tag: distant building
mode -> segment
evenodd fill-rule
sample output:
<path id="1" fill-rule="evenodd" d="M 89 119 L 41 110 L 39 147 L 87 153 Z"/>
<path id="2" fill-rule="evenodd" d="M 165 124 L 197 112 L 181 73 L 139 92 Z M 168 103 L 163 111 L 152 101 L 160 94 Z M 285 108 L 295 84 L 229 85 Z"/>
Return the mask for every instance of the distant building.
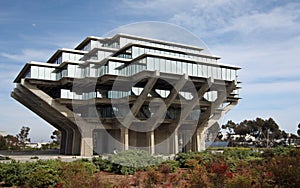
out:
<path id="1" fill-rule="evenodd" d="M 26 64 L 14 81 L 16 86 L 11 96 L 61 131 L 62 136 L 60 150 L 62 154 L 84 155 L 89 156 L 94 154 L 113 153 L 114 148 L 119 151 L 137 148 L 146 150 L 153 154 L 173 154 L 182 151 L 200 151 L 205 149 L 205 135 L 207 128 L 214 124 L 238 102 L 238 87 L 237 72 L 240 68 L 235 66 L 220 63 L 219 57 L 205 53 L 201 47 L 124 34 L 118 34 L 110 38 L 88 37 L 84 40 L 74 49 L 61 49 L 54 53 L 47 62 L 31 62 Z"/>
<path id="2" fill-rule="evenodd" d="M 39 149 L 42 148 L 43 145 L 51 144 L 48 142 L 43 142 L 29 143 L 29 142 L 24 144 L 26 144 L 26 147 Z"/>

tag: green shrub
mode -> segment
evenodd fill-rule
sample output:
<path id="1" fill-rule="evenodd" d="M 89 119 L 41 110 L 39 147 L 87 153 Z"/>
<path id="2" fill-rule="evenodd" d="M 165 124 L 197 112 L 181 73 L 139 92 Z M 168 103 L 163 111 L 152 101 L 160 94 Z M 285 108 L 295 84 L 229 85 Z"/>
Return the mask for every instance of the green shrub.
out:
<path id="1" fill-rule="evenodd" d="M 88 187 L 88 186 L 91 181 L 96 170 L 96 167 L 90 162 L 85 162 L 79 160 L 75 161 L 66 163 L 63 163 L 61 172 L 60 176 L 61 178 L 61 182 L 64 188 L 65 187 Z"/>
<path id="2" fill-rule="evenodd" d="M 179 162 L 174 160 L 169 160 L 165 161 L 160 164 L 159 163 L 159 167 L 165 166 L 163 167 L 168 168 L 170 173 L 172 173 L 176 172 L 176 171 L 179 167 Z"/>
<path id="3" fill-rule="evenodd" d="M 268 161 L 266 165 L 265 165 L 267 170 L 269 171 L 269 175 L 271 176 L 279 187 L 299 187 L 300 185 L 300 175 L 299 177 L 300 171 L 300 162 L 299 164 L 300 158 L 300 153 L 299 151 L 299 155 L 292 156 L 286 155 L 282 155 L 273 157 L 272 159 Z"/>
<path id="4" fill-rule="evenodd" d="M 194 166 L 196 162 L 199 164 L 205 164 L 213 160 L 213 158 L 218 158 L 222 156 L 219 154 L 213 154 L 203 151 L 205 152 L 194 152 L 184 153 L 180 153 L 175 156 L 175 160 L 179 163 L 179 167 L 184 168 L 188 168 Z M 195 163 L 191 166 L 191 162 Z"/>
<path id="5" fill-rule="evenodd" d="M 111 162 L 109 160 L 105 159 L 104 159 L 100 156 L 98 157 L 93 157 L 92 160 L 93 164 L 95 165 L 98 170 L 103 171 L 111 172 L 112 170 L 112 166 L 113 166 Z"/>
<path id="6" fill-rule="evenodd" d="M 147 168 L 146 167 L 155 165 L 159 164 L 162 160 L 161 158 L 156 158 L 150 155 L 147 151 L 139 150 L 128 150 L 114 155 L 110 155 L 109 160 L 111 164 L 112 162 L 112 171 L 119 174 L 133 174 L 138 170 L 144 170 Z"/>
<path id="7" fill-rule="evenodd" d="M 26 175 L 27 171 L 26 167 L 26 163 L 21 163 L 14 160 L 13 160 L 9 163 L 5 163 L 1 165 L 1 180 L 6 184 L 10 186 L 21 186 L 25 185 Z"/>
<path id="8" fill-rule="evenodd" d="M 180 153 L 176 154 L 175 159 L 179 164 L 179 167 L 183 168 L 187 168 L 188 166 L 187 167 L 187 162 L 188 160 L 193 158 L 194 153 L 190 152 L 191 153 Z"/>

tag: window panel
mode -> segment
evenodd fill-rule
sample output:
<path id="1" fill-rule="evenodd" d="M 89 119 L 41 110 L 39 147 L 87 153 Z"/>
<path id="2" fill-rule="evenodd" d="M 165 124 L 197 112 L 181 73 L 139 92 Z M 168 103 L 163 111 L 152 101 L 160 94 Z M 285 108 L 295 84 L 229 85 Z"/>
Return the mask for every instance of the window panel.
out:
<path id="1" fill-rule="evenodd" d="M 170 60 L 166 60 L 166 72 L 170 73 L 171 71 L 171 65 L 172 67 L 171 62 Z"/>
<path id="2" fill-rule="evenodd" d="M 45 79 L 50 80 L 51 78 L 51 68 L 45 68 Z"/>
<path id="3" fill-rule="evenodd" d="M 192 76 L 193 74 L 193 65 L 190 63 L 188 63 L 188 75 Z"/>
<path id="4" fill-rule="evenodd" d="M 176 62 L 177 66 L 176 65 L 177 69 L 176 73 L 178 74 L 182 74 L 183 73 L 182 68 L 182 62 L 178 61 Z"/>
<path id="5" fill-rule="evenodd" d="M 154 58 L 154 70 L 159 70 L 160 66 L 159 64 L 160 62 L 159 63 L 160 59 L 156 58 Z"/>
<path id="6" fill-rule="evenodd" d="M 75 75 L 75 65 L 68 65 L 68 77 L 74 77 Z"/>
<path id="7" fill-rule="evenodd" d="M 171 73 L 176 73 L 177 69 L 176 71 L 176 61 L 171 61 Z"/>
<path id="8" fill-rule="evenodd" d="M 217 67 L 217 75 L 218 79 L 222 79 L 221 72 L 221 68 L 219 67 Z"/>
<path id="9" fill-rule="evenodd" d="M 39 71 L 37 66 L 31 66 L 31 78 L 38 78 L 39 76 Z"/>
<path id="10" fill-rule="evenodd" d="M 45 70 L 44 69 L 46 68 L 42 67 L 39 67 L 39 79 L 44 79 L 45 77 Z"/>
<path id="11" fill-rule="evenodd" d="M 154 58 L 150 57 L 148 57 L 147 66 L 147 70 L 153 71 L 154 69 Z"/>
<path id="12" fill-rule="evenodd" d="M 193 76 L 197 76 L 197 64 L 193 64 Z"/>
<path id="13" fill-rule="evenodd" d="M 206 66 L 208 67 L 208 71 L 207 74 L 208 72 L 208 77 L 212 77 L 212 67 L 211 66 Z"/>
<path id="14" fill-rule="evenodd" d="M 162 72 L 166 72 L 166 60 L 164 59 L 159 60 L 161 61 L 160 64 L 160 71 Z"/>
<path id="15" fill-rule="evenodd" d="M 187 74 L 187 63 L 183 62 L 182 63 L 182 72 L 186 74 Z"/>

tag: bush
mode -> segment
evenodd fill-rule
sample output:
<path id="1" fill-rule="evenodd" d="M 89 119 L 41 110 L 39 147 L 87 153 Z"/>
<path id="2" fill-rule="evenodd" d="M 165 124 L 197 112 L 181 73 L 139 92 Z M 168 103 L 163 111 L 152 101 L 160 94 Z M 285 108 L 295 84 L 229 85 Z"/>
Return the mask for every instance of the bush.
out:
<path id="1" fill-rule="evenodd" d="M 60 180 L 60 165 L 56 164 L 58 165 L 53 164 L 53 161 L 38 161 L 35 166 L 26 176 L 26 185 L 29 187 L 40 187 L 40 188 L 52 186 L 56 186 Z"/>
<path id="2" fill-rule="evenodd" d="M 300 175 L 299 177 L 300 171 L 300 162 L 299 164 L 300 158 L 300 151 L 298 155 L 293 156 L 285 155 L 276 156 L 266 163 L 266 168 L 276 183 L 278 185 L 284 187 L 299 187 L 300 185 Z"/>
<path id="3" fill-rule="evenodd" d="M 76 161 L 75 161 L 67 163 L 63 163 L 61 172 L 60 176 L 61 178 L 61 182 L 64 188 L 65 187 L 88 187 L 88 186 L 91 181 L 96 170 L 96 167 L 90 162 L 85 162 L 78 160 Z"/>
<path id="4" fill-rule="evenodd" d="M 177 161 L 172 160 L 169 160 L 165 161 L 158 165 L 158 168 L 161 173 L 174 173 L 179 167 L 179 162 Z"/>
<path id="5" fill-rule="evenodd" d="M 133 174 L 138 170 L 144 170 L 149 166 L 153 166 L 158 164 L 163 160 L 160 158 L 156 158 L 152 156 L 145 151 L 141 150 L 128 150 L 114 155 L 110 155 L 109 160 L 111 164 L 112 162 L 112 171 L 119 174 Z"/>
<path id="6" fill-rule="evenodd" d="M 26 167 L 27 163 L 21 163 L 14 160 L 13 160 L 9 163 L 3 163 L 1 166 L 1 180 L 6 184 L 9 186 L 21 186 L 25 185 L 26 175 L 27 171 Z"/>
<path id="7" fill-rule="evenodd" d="M 100 156 L 98 157 L 93 157 L 92 161 L 94 165 L 95 165 L 98 170 L 103 171 L 111 172 L 112 170 L 112 166 L 113 166 L 111 162 L 109 160 L 105 159 L 104 159 Z"/>

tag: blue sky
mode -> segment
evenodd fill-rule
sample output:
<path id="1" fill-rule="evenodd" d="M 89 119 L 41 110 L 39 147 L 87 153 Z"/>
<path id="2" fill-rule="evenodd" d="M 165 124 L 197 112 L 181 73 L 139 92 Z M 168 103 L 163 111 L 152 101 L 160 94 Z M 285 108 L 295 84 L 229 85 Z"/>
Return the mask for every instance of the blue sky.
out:
<path id="1" fill-rule="evenodd" d="M 247 119 L 253 119 L 257 117 L 267 118 L 272 117 L 285 131 L 296 133 L 297 126 L 300 121 L 300 64 L 299 60 L 300 48 L 300 1 L 276 0 L 263 1 L 259 0 L 191 0 L 187 2 L 183 0 L 151 0 L 141 1 L 137 0 L 105 1 L 88 0 L 82 1 L 62 0 L 50 0 L 46 1 L 38 0 L 1 0 L 0 5 L 0 76 L 1 83 L 0 92 L 0 131 L 4 131 L 8 134 L 17 134 L 21 126 L 29 126 L 31 130 L 30 138 L 34 141 L 44 141 L 49 140 L 53 127 L 11 98 L 10 93 L 14 86 L 13 80 L 26 62 L 31 61 L 45 61 L 59 48 L 73 48 L 87 36 L 101 36 L 113 29 L 126 24 L 144 21 L 159 21 L 176 24 L 189 30 L 205 42 L 212 53 L 222 57 L 222 63 L 233 64 L 243 68 L 239 73 L 239 80 L 243 81 L 240 96 L 243 98 L 237 106 L 221 120 L 224 124 L 229 118 L 237 122 Z"/>

